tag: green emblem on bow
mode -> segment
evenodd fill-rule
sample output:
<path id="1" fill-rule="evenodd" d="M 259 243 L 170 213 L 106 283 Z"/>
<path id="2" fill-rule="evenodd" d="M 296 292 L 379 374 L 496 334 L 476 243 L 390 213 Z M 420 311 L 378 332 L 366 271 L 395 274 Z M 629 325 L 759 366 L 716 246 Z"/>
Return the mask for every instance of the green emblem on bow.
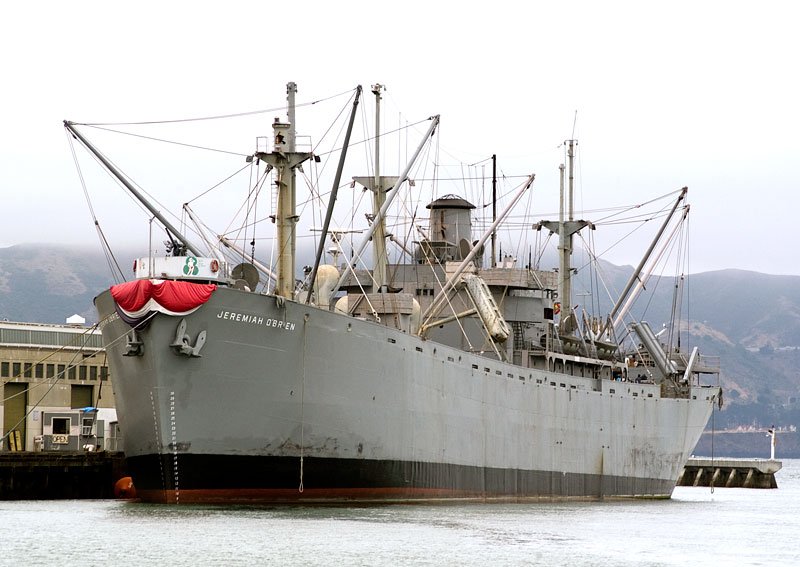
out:
<path id="1" fill-rule="evenodd" d="M 187 275 L 194 276 L 199 273 L 199 269 L 197 265 L 197 259 L 194 257 L 187 257 L 183 269 L 183 273 Z"/>

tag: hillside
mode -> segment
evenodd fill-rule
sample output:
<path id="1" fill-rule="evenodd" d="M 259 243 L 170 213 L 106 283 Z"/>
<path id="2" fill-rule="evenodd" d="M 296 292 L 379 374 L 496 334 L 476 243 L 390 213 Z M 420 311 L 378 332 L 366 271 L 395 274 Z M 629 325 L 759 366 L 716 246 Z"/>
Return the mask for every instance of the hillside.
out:
<path id="1" fill-rule="evenodd" d="M 0 318 L 12 321 L 62 323 L 71 315 L 79 314 L 89 322 L 95 322 L 97 318 L 92 302 L 94 296 L 113 283 L 110 271 L 103 256 L 97 250 L 68 248 L 56 245 L 26 244 L 0 249 Z"/>
<path id="2" fill-rule="evenodd" d="M 750 427 L 762 428 L 772 425 L 789 429 L 800 424 L 800 277 L 770 275 L 738 270 L 724 270 L 693 275 L 686 283 L 690 302 L 688 321 L 682 322 L 682 347 L 688 349 L 697 345 L 704 354 L 721 357 L 721 381 L 724 391 L 725 406 L 713 417 L 716 430 Z M 92 324 L 97 318 L 92 302 L 94 296 L 114 283 L 105 258 L 100 252 L 49 245 L 29 244 L 0 249 L 0 320 L 60 323 L 76 312 Z M 648 283 L 648 289 L 656 293 L 635 314 L 651 323 L 656 330 L 669 319 L 673 291 L 678 283 L 672 279 L 655 279 Z M 600 267 L 611 290 L 621 290 L 632 272 L 632 266 L 621 267 L 605 263 Z M 576 283 L 576 297 L 588 297 L 580 291 L 592 277 L 588 270 L 583 270 Z M 122 267 L 131 266 L 133 253 L 119 257 Z M 611 301 L 600 301 L 600 312 L 607 312 Z"/>

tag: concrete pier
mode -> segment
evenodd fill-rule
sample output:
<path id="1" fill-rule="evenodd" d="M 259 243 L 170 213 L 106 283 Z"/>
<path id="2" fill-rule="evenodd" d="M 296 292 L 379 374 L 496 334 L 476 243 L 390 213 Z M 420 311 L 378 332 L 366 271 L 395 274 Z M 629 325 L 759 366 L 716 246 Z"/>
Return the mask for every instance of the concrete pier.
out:
<path id="1" fill-rule="evenodd" d="M 0 452 L 0 500 L 108 498 L 113 498 L 115 482 L 126 475 L 124 454 L 117 452 Z"/>
<path id="2" fill-rule="evenodd" d="M 772 459 L 744 459 L 692 457 L 687 460 L 676 486 L 695 486 L 737 488 L 777 488 L 775 473 L 781 469 L 782 462 Z"/>

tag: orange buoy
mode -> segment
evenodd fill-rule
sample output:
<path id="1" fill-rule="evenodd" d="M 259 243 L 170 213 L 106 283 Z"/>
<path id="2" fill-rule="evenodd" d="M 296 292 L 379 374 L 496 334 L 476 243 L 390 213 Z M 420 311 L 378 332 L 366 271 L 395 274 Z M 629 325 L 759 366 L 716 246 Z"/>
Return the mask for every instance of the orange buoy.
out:
<path id="1" fill-rule="evenodd" d="M 127 476 L 119 479 L 114 486 L 114 494 L 115 498 L 126 499 L 131 499 L 136 497 L 136 492 L 131 476 Z"/>

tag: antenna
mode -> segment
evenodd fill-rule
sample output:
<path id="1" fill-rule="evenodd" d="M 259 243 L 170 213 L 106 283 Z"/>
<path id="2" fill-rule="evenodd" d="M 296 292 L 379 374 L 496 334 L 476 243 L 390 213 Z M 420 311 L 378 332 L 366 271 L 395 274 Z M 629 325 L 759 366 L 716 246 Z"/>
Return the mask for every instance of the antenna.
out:
<path id="1" fill-rule="evenodd" d="M 574 113 L 574 118 L 573 123 L 572 134 L 571 139 L 575 140 L 575 134 L 577 119 L 577 108 Z"/>

